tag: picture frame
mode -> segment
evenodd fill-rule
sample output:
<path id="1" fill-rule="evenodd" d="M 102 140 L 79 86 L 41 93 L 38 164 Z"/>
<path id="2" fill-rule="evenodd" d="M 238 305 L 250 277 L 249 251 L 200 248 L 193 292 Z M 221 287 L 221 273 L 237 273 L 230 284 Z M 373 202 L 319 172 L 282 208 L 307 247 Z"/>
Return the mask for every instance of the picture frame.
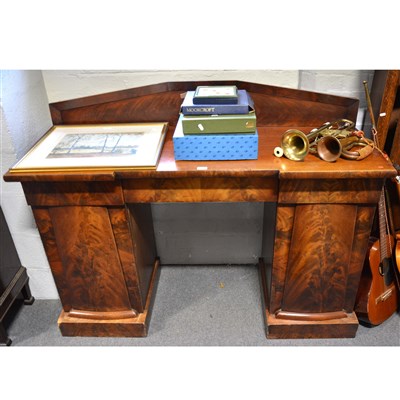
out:
<path id="1" fill-rule="evenodd" d="M 193 104 L 236 104 L 238 101 L 238 88 L 234 85 L 229 85 L 225 86 L 197 86 L 192 99 Z"/>
<path id="2" fill-rule="evenodd" d="M 27 154 L 10 169 L 10 173 L 31 172 L 74 171 L 145 169 L 156 169 L 168 128 L 168 122 L 155 122 L 152 123 L 87 124 L 77 125 L 55 125 L 29 150 Z"/>

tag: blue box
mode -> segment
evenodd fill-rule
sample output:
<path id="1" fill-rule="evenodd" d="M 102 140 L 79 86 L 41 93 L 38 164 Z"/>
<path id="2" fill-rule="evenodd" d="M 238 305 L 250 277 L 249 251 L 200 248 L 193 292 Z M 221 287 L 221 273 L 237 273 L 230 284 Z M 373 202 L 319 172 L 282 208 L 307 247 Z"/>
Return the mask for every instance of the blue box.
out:
<path id="1" fill-rule="evenodd" d="M 245 133 L 194 135 L 184 135 L 182 128 L 181 119 L 179 119 L 173 136 L 174 154 L 176 160 L 235 160 L 258 159 L 258 135 L 257 131 L 251 134 Z"/>

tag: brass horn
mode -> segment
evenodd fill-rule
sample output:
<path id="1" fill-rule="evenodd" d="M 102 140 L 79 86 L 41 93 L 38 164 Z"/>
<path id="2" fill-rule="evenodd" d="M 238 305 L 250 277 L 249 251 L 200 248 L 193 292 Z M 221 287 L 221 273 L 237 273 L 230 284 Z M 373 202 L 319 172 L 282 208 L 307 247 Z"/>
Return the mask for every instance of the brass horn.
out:
<path id="1" fill-rule="evenodd" d="M 309 141 L 307 136 L 301 131 L 294 129 L 288 129 L 283 135 L 281 141 L 281 146 L 283 153 L 287 158 L 291 160 L 298 161 L 303 160 L 309 152 Z"/>
<path id="2" fill-rule="evenodd" d="M 317 153 L 321 159 L 330 162 L 337 160 L 342 155 L 342 148 L 341 139 L 345 138 L 349 135 L 350 131 L 354 130 L 354 122 L 343 119 L 333 123 L 327 122 L 320 127 L 312 130 L 306 135 L 302 131 L 295 129 L 286 130 L 281 139 L 281 147 L 284 155 L 291 160 L 299 161 L 304 159 L 309 152 Z"/>
<path id="3" fill-rule="evenodd" d="M 337 160 L 341 156 L 342 152 L 342 145 L 340 140 L 333 136 L 323 136 L 317 143 L 317 152 L 320 158 L 325 161 L 329 162 L 333 162 Z"/>

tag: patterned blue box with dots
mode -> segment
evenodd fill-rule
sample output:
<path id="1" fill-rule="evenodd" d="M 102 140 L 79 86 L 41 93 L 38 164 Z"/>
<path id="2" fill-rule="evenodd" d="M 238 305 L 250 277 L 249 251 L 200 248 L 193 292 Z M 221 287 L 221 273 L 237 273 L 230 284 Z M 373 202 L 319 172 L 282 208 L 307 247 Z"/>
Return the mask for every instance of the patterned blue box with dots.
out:
<path id="1" fill-rule="evenodd" d="M 176 160 L 236 160 L 257 159 L 258 155 L 258 135 L 257 130 L 254 134 L 238 133 L 225 134 L 183 135 L 181 120 L 179 119 L 173 136 L 174 154 Z"/>

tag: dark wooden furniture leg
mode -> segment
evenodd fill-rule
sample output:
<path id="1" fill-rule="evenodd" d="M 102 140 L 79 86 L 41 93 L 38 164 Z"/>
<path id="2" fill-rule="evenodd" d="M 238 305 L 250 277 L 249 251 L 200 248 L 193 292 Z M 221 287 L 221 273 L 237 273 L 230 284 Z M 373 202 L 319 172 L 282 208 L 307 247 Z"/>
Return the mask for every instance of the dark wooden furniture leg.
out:
<path id="1" fill-rule="evenodd" d="M 11 340 L 8 336 L 5 328 L 3 324 L 3 319 L 10 309 L 16 299 L 22 294 L 25 300 L 23 304 L 33 304 L 34 299 L 31 294 L 29 286 L 29 278 L 25 267 L 22 266 L 3 212 L 0 207 L 0 295 L 0 344 L 11 345 Z"/>
<path id="2" fill-rule="evenodd" d="M 5 329 L 2 322 L 0 322 L 0 345 L 10 346 L 12 344 L 12 340 L 9 338 Z"/>
<path id="3" fill-rule="evenodd" d="M 24 304 L 28 305 L 32 305 L 34 301 L 34 297 L 31 295 L 29 285 L 29 278 L 25 267 L 20 266 L 13 278 L 7 287 L 4 291 L 0 298 L 0 322 L 1 326 L 0 333 L 0 343 L 10 345 L 11 341 L 9 340 L 4 327 L 2 323 L 3 318 L 11 307 L 14 302 L 21 293 L 24 298 Z"/>
<path id="4" fill-rule="evenodd" d="M 29 285 L 30 284 L 26 283 L 21 290 L 21 293 L 24 299 L 24 305 L 32 305 L 34 302 L 35 298 L 32 296 Z"/>

